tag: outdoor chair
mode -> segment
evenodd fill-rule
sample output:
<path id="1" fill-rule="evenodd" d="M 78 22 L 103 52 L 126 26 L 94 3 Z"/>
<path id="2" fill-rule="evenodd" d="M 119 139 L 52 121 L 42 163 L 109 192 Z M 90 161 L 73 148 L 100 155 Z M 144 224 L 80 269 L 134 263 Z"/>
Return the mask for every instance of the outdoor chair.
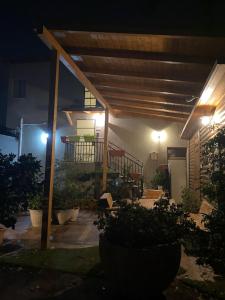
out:
<path id="1" fill-rule="evenodd" d="M 203 199 L 198 213 L 190 213 L 190 218 L 193 219 L 197 226 L 201 228 L 202 229 L 204 229 L 204 224 L 202 222 L 204 214 L 210 214 L 214 208 L 207 200 Z"/>
<path id="2" fill-rule="evenodd" d="M 118 210 L 119 207 L 114 205 L 117 202 L 113 201 L 111 193 L 103 193 L 99 199 L 99 210 L 105 213 L 108 213 Z"/>

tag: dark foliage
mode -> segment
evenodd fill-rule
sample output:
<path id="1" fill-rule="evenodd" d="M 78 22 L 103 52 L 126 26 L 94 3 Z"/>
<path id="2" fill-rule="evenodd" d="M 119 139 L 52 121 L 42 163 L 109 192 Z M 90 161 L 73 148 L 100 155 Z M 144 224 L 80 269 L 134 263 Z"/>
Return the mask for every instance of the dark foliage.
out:
<path id="1" fill-rule="evenodd" d="M 189 241 L 190 243 L 188 248 L 187 246 L 188 253 L 197 257 L 197 263 L 202 265 L 206 264 L 211 266 L 214 270 L 216 274 L 219 274 L 225 276 L 225 229 L 224 231 L 225 225 L 225 213 L 220 210 L 215 210 L 209 215 L 205 215 L 203 220 L 206 230 L 196 229 L 195 237 Z"/>
<path id="2" fill-rule="evenodd" d="M 161 199 L 160 201 L 157 201 L 152 209 L 147 209 L 138 205 L 122 205 L 119 210 L 115 212 L 115 214 L 100 215 L 98 220 L 95 224 L 97 225 L 99 230 L 103 232 L 104 236 L 111 242 L 115 244 L 130 248 L 145 249 L 159 245 L 180 242 L 195 229 L 195 225 L 192 220 L 188 220 L 188 215 L 184 213 L 179 205 L 169 204 L 169 200 L 165 199 Z"/>
<path id="3" fill-rule="evenodd" d="M 34 195 L 41 190 L 42 186 L 40 181 L 41 169 L 40 161 L 36 160 L 37 159 L 31 155 L 33 154 L 23 155 L 16 162 L 15 159 L 16 155 L 12 154 L 6 155 L 0 153 L 0 190 L 1 194 L 0 199 L 0 223 L 5 225 L 7 227 L 12 227 L 14 228 L 19 207 L 27 207 L 27 201 L 30 195 Z"/>

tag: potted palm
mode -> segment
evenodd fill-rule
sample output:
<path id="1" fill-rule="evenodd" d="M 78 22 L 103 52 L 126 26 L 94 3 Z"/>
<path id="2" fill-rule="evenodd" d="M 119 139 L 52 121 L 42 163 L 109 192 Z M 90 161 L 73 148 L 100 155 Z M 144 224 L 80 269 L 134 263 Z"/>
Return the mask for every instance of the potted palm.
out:
<path id="1" fill-rule="evenodd" d="M 32 195 L 28 200 L 28 206 L 30 214 L 30 216 L 32 227 L 41 227 L 42 223 L 42 218 L 43 212 L 42 208 L 43 202 L 43 196 L 40 194 L 36 194 L 38 195 Z"/>
<path id="2" fill-rule="evenodd" d="M 181 244 L 183 239 L 190 234 L 195 226 L 194 222 L 188 219 L 182 210 L 180 206 L 173 204 L 170 205 L 168 199 L 162 199 L 154 204 L 154 208 L 148 209 L 135 204 L 131 205 L 124 204 L 113 214 L 100 215 L 96 224 L 100 232 L 99 248 L 101 261 L 106 275 L 114 286 L 124 293 L 127 297 L 137 296 L 140 298 L 154 295 L 160 293 L 166 289 L 175 277 L 179 268 L 181 256 Z"/>

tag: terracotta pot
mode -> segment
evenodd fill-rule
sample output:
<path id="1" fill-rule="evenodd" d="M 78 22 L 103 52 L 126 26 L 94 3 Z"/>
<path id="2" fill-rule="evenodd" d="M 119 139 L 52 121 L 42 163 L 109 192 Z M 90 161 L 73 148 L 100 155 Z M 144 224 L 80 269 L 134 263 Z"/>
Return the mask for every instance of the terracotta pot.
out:
<path id="1" fill-rule="evenodd" d="M 41 227 L 42 223 L 42 219 L 43 211 L 41 210 L 35 210 L 29 209 L 31 222 L 33 228 L 34 227 Z"/>
<path id="2" fill-rule="evenodd" d="M 79 208 L 74 208 L 73 210 L 72 208 L 71 215 L 71 219 L 69 219 L 73 222 L 75 222 L 77 220 L 79 212 Z"/>
<path id="3" fill-rule="evenodd" d="M 73 209 L 67 209 L 65 210 L 56 210 L 56 214 L 58 222 L 61 225 L 63 225 L 71 220 L 73 212 Z"/>
<path id="4" fill-rule="evenodd" d="M 159 294 L 166 289 L 174 279 L 179 269 L 181 256 L 181 248 L 180 244 L 176 243 L 169 245 L 163 245 L 155 246 L 149 249 L 135 249 L 119 246 L 111 243 L 105 239 L 103 235 L 100 238 L 99 247 L 101 262 L 106 275 L 114 286 L 118 290 L 128 297 L 137 297 L 137 299 L 146 299 L 155 294 Z"/>
<path id="5" fill-rule="evenodd" d="M 0 228 L 0 247 L 3 243 L 4 238 L 4 234 L 6 230 L 7 229 L 1 228 Z"/>

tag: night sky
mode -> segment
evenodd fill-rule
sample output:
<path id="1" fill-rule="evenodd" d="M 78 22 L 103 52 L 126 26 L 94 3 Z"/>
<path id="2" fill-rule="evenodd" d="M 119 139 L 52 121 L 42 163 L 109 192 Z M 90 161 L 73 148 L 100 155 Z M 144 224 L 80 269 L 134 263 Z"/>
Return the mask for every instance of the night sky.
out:
<path id="1" fill-rule="evenodd" d="M 192 35 L 225 36 L 225 16 L 224 18 L 225 5 L 224 1 L 198 1 L 194 0 L 186 1 L 146 1 L 146 5 L 139 1 L 120 4 L 115 2 L 104 1 L 103 5 L 96 1 L 81 1 L 33 1 L 10 1 L 10 4 L 1 4 L 0 15 L 1 34 L 0 53 L 0 58 L 15 61 L 19 60 L 48 59 L 49 51 L 36 35 L 32 28 L 37 28 L 44 24 L 48 27 L 58 29 L 63 28 L 79 30 L 108 31 L 121 32 L 158 33 L 171 34 L 169 33 Z"/>

